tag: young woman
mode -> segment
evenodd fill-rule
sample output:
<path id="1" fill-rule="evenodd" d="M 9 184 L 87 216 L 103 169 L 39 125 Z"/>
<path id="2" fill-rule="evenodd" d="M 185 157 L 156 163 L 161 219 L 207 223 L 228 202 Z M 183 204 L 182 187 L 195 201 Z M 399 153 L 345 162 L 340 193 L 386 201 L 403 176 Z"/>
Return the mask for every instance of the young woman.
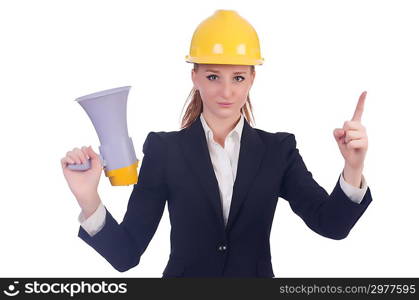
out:
<path id="1" fill-rule="evenodd" d="M 102 168 L 98 155 L 89 147 L 75 148 L 62 159 L 64 175 L 81 208 L 79 237 L 98 252 L 118 271 L 123 272 L 138 264 L 157 228 L 167 200 L 171 226 L 171 254 L 162 277 L 273 277 L 269 239 L 271 227 L 278 198 L 281 197 L 289 201 L 291 207 L 314 232 L 332 239 L 344 239 L 373 199 L 362 172 L 367 146 L 366 130 L 360 123 L 365 94 L 361 95 L 353 119 L 344 123 L 343 128 L 335 129 L 334 135 L 345 161 L 345 167 L 330 195 L 313 179 L 298 151 L 294 134 L 286 132 L 271 133 L 252 127 L 252 108 L 248 94 L 255 78 L 255 66 L 262 63 L 258 37 L 252 26 L 234 11 L 218 10 L 215 14 L 203 21 L 194 32 L 187 61 L 193 64 L 192 74 L 193 88 L 183 117 L 181 130 L 169 132 L 150 132 L 145 141 L 138 183 L 134 185 L 123 221 L 119 225 L 100 200 L 97 190 Z M 88 158 L 92 159 L 92 168 L 84 173 L 66 169 L 67 164 L 85 162 Z"/>

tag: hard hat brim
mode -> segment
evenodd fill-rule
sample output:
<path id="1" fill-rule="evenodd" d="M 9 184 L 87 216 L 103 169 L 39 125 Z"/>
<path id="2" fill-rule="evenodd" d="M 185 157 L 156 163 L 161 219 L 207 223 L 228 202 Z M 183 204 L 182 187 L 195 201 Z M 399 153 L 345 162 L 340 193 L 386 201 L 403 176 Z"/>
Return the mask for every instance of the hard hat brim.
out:
<path id="1" fill-rule="evenodd" d="M 189 55 L 188 54 L 185 58 L 187 62 L 193 63 L 204 64 L 220 64 L 241 65 L 262 65 L 264 61 L 264 59 L 263 58 L 259 59 L 254 59 L 246 57 L 241 58 L 236 56 L 232 57 L 221 56 L 217 57 L 212 56 L 210 57 L 193 57 Z"/>

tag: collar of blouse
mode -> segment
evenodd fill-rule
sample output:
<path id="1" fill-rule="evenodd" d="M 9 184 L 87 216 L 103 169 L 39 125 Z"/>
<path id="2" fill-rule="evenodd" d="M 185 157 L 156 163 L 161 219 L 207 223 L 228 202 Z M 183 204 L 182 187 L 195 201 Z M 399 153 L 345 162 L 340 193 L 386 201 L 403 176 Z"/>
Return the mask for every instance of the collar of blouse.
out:
<path id="1" fill-rule="evenodd" d="M 226 138 L 226 140 L 230 137 L 236 137 L 238 142 L 240 143 L 243 128 L 244 124 L 244 120 L 243 113 L 242 115 L 241 113 L 239 122 L 236 125 L 229 133 Z M 213 138 L 213 133 L 211 129 L 206 122 L 204 118 L 202 112 L 200 115 L 200 119 L 204 130 L 207 141 L 208 142 L 215 142 Z"/>

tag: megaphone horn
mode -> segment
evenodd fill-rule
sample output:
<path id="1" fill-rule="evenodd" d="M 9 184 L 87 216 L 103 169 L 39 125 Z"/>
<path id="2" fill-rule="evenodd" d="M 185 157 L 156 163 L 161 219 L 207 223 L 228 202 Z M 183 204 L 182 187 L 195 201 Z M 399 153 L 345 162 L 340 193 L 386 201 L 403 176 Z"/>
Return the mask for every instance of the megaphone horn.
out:
<path id="1" fill-rule="evenodd" d="M 127 120 L 127 98 L 131 86 L 125 86 L 101 91 L 83 96 L 75 99 L 82 107 L 85 110 L 93 124 L 100 141 L 100 158 L 105 169 L 105 173 L 113 186 L 120 185 L 128 185 L 137 183 L 138 176 L 137 174 L 138 160 L 136 157 L 134 146 L 132 140 L 128 135 Z M 91 168 L 91 163 L 89 159 L 86 164 L 69 164 L 68 167 L 73 170 L 83 171 Z"/>

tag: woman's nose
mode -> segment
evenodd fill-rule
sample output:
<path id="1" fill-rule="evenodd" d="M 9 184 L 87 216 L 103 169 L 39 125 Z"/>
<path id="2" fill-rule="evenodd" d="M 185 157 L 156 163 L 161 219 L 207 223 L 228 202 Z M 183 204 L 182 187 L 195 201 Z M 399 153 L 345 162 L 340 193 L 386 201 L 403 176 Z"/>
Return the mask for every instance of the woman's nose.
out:
<path id="1" fill-rule="evenodd" d="M 222 89 L 221 91 L 222 95 L 226 101 L 227 100 L 230 99 L 232 95 L 233 89 L 232 84 L 229 82 L 224 82 L 221 88 Z"/>

